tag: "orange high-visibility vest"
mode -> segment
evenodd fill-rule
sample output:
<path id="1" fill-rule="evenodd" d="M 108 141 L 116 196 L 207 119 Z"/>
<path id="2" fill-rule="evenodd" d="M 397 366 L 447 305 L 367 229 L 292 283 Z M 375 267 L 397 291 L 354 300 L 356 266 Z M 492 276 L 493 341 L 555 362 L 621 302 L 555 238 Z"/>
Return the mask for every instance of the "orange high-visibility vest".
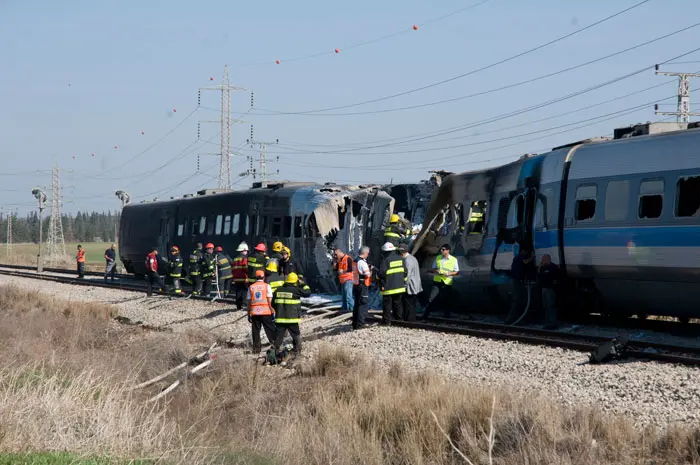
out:
<path id="1" fill-rule="evenodd" d="M 85 261 L 85 253 L 84 249 L 77 251 L 77 262 L 82 263 L 86 262 Z"/>
<path id="2" fill-rule="evenodd" d="M 250 303 L 249 309 L 250 315 L 257 315 L 261 316 L 272 315 L 272 310 L 267 299 L 273 296 L 268 296 L 268 284 L 263 281 L 257 281 L 251 284 L 249 288 Z"/>
<path id="3" fill-rule="evenodd" d="M 352 260 L 349 255 L 346 254 L 337 264 L 337 269 L 339 272 L 338 276 L 341 286 L 346 282 L 354 280 L 353 279 Z"/>

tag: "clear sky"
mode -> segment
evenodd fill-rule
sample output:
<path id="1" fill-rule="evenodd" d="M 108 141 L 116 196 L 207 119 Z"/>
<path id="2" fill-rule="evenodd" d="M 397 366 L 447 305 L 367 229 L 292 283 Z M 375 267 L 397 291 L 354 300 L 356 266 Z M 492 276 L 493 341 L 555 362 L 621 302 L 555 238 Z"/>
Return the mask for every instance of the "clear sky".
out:
<path id="1" fill-rule="evenodd" d="M 442 19 L 431 21 L 482 1 L 357 0 L 353 2 L 223 1 L 93 1 L 3 0 L 0 4 L 0 181 L 1 207 L 26 212 L 32 208 L 31 187 L 50 186 L 50 169 L 56 162 L 62 170 L 64 211 L 116 209 L 115 189 L 126 189 L 134 200 L 166 198 L 217 185 L 218 159 L 206 153 L 219 152 L 219 125 L 204 122 L 197 142 L 197 121 L 219 119 L 220 93 L 204 92 L 198 109 L 197 88 L 219 84 L 226 63 L 233 83 L 248 90 L 233 94 L 232 111 L 247 123 L 233 126 L 231 147 L 242 150 L 231 162 L 237 188 L 249 186 L 253 179 L 237 177 L 250 164 L 244 157 L 257 151 L 244 144 L 253 123 L 256 139 L 280 141 L 269 148 L 270 170 L 289 180 L 389 183 L 425 180 L 430 169 L 465 171 L 507 162 L 522 154 L 589 137 L 610 134 L 615 127 L 662 118 L 653 114 L 653 102 L 676 95 L 675 78 L 656 76 L 652 69 L 581 95 L 504 119 L 488 120 L 579 91 L 698 48 L 699 27 L 582 68 L 511 88 L 501 88 L 597 59 L 700 22 L 700 2 L 684 0 L 652 0 L 595 27 L 508 62 L 438 86 L 370 104 L 325 112 L 299 113 L 353 104 L 418 88 L 481 68 L 565 35 L 633 5 L 641 0 L 492 0 Z M 686 56 L 665 70 L 700 71 L 700 51 Z M 456 101 L 400 111 L 384 111 L 464 96 L 493 89 L 497 91 Z M 664 109 L 675 110 L 674 99 L 669 99 Z M 250 90 L 255 92 L 254 108 L 250 108 Z M 455 127 L 460 130 L 435 136 Z"/>

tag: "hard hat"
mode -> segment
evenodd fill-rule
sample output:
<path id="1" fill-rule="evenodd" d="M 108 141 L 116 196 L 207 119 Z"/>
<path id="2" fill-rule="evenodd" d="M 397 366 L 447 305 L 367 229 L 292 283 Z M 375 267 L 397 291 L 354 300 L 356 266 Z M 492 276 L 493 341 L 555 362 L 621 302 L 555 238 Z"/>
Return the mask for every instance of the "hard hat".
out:
<path id="1" fill-rule="evenodd" d="M 395 250 L 395 246 L 391 242 L 387 242 L 382 246 L 381 250 L 384 252 L 394 251 Z"/>
<path id="2" fill-rule="evenodd" d="M 214 244 L 212 243 L 207 243 L 205 247 L 205 249 L 214 248 Z"/>
<path id="3" fill-rule="evenodd" d="M 291 284 L 297 284 L 299 280 L 298 275 L 294 272 L 292 272 L 287 275 L 285 282 Z"/>
<path id="4" fill-rule="evenodd" d="M 217 246 L 215 249 L 216 252 L 222 252 L 223 250 L 224 249 L 220 246 Z"/>
<path id="5" fill-rule="evenodd" d="M 264 243 L 260 243 L 255 246 L 255 250 L 261 252 L 266 252 L 267 249 L 265 244 Z"/>
<path id="6" fill-rule="evenodd" d="M 277 260 L 273 259 L 270 259 L 266 267 L 267 270 L 274 273 L 278 272 L 278 265 Z"/>
<path id="7" fill-rule="evenodd" d="M 400 218 L 398 214 L 392 214 L 390 219 L 390 223 L 393 224 L 399 222 Z"/>
<path id="8" fill-rule="evenodd" d="M 172 246 L 171 249 L 171 251 L 179 252 L 179 248 L 176 246 Z"/>
<path id="9" fill-rule="evenodd" d="M 280 252 L 283 250 L 284 246 L 282 242 L 278 241 L 272 244 L 272 251 L 276 252 Z"/>
<path id="10" fill-rule="evenodd" d="M 289 248 L 290 247 L 284 246 L 282 250 L 283 253 L 287 253 L 287 255 L 291 256 L 291 252 Z"/>
<path id="11" fill-rule="evenodd" d="M 237 252 L 248 251 L 248 246 L 246 242 L 242 242 L 238 245 L 237 250 Z"/>
<path id="12" fill-rule="evenodd" d="M 264 280 L 265 274 L 264 270 L 260 269 L 255 271 L 255 277 L 258 278 L 263 278 Z"/>

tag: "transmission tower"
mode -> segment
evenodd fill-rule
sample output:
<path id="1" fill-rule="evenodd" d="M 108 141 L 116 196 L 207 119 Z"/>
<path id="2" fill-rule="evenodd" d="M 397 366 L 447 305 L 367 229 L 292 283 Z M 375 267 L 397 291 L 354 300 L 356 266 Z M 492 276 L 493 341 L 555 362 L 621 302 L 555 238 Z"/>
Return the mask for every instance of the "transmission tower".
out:
<path id="1" fill-rule="evenodd" d="M 700 77 L 700 74 L 694 73 L 666 72 L 659 71 L 659 65 L 655 65 L 655 75 L 677 76 L 679 79 L 678 93 L 677 112 L 662 112 L 658 111 L 658 103 L 655 107 L 655 114 L 660 115 L 664 115 L 677 116 L 677 122 L 682 123 L 690 123 L 690 116 L 700 116 L 700 113 L 691 113 L 690 108 L 690 77 Z"/>
<path id="2" fill-rule="evenodd" d="M 263 187 L 267 185 L 268 180 L 267 159 L 267 146 L 280 143 L 278 138 L 275 142 L 262 141 L 254 139 L 254 130 L 251 124 L 251 133 L 250 138 L 246 142 L 250 144 L 251 148 L 258 144 L 259 148 L 259 170 L 258 172 L 261 184 Z M 249 160 L 251 165 L 248 171 L 240 174 L 245 175 L 252 175 L 255 180 L 256 175 L 256 171 L 252 166 L 252 156 Z M 277 161 L 279 161 L 279 157 L 277 157 Z M 277 174 L 279 174 L 279 170 L 277 170 Z"/>
<path id="3" fill-rule="evenodd" d="M 8 211 L 7 224 L 6 247 L 6 259 L 12 258 L 13 253 L 13 247 L 12 230 L 13 216 L 12 211 Z"/>
<path id="4" fill-rule="evenodd" d="M 47 252 L 51 266 L 55 265 L 58 259 L 66 256 L 65 246 L 62 223 L 60 208 L 61 200 L 60 169 L 56 165 L 52 171 L 51 208 L 51 214 L 48 233 L 47 248 Z"/>
<path id="5" fill-rule="evenodd" d="M 221 127 L 220 140 L 220 162 L 218 184 L 218 189 L 231 189 L 231 178 L 230 169 L 231 147 L 230 141 L 231 135 L 231 125 L 234 123 L 243 123 L 243 121 L 235 120 L 231 120 L 231 91 L 244 91 L 245 89 L 237 87 L 231 85 L 227 66 L 225 66 L 222 81 L 220 85 L 210 87 L 200 88 L 198 94 L 198 106 L 201 101 L 201 90 L 216 90 L 221 92 L 221 116 L 219 121 L 200 121 L 210 123 L 220 123 Z"/>

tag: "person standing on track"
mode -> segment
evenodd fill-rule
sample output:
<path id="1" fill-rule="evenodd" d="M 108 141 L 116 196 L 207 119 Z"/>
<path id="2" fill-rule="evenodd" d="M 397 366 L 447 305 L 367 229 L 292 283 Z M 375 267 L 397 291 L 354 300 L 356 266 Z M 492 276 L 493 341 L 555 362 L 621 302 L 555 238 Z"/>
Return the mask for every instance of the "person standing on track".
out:
<path id="1" fill-rule="evenodd" d="M 147 255 L 145 264 L 146 268 L 147 278 L 147 295 L 149 298 L 152 294 L 153 285 L 157 284 L 159 288 L 159 291 L 162 291 L 163 285 L 161 281 L 160 276 L 158 272 L 158 254 L 157 247 L 153 247 L 151 252 Z"/>
<path id="2" fill-rule="evenodd" d="M 301 297 L 310 297 L 311 293 L 309 286 L 300 281 L 296 273 L 290 273 L 286 278 L 284 285 L 278 288 L 273 297 L 272 305 L 276 314 L 275 322 L 276 326 L 275 350 L 278 354 L 281 352 L 285 335 L 288 331 L 292 338 L 295 352 L 297 356 L 301 354 L 302 346 L 299 324 L 301 320 Z"/>
<path id="3" fill-rule="evenodd" d="M 335 252 L 335 258 L 333 262 L 333 267 L 336 272 L 341 287 L 342 299 L 342 305 L 341 307 L 343 311 L 353 311 L 354 307 L 353 288 L 353 260 L 349 255 L 344 253 L 342 249 L 336 247 Z"/>
<path id="4" fill-rule="evenodd" d="M 180 281 L 182 274 L 183 266 L 183 262 L 178 246 L 172 246 L 171 249 L 168 264 L 169 277 L 172 285 L 172 290 L 176 295 L 180 295 L 183 292 L 181 288 Z"/>
<path id="5" fill-rule="evenodd" d="M 285 284 L 284 278 L 279 272 L 279 265 L 275 259 L 270 259 L 267 264 L 266 268 L 267 274 L 266 281 L 270 286 L 272 290 L 273 294 L 280 287 Z"/>
<path id="6" fill-rule="evenodd" d="M 360 250 L 359 255 L 356 261 L 356 265 L 353 270 L 354 298 L 354 304 L 352 326 L 355 330 L 365 327 L 369 309 L 369 291 L 371 284 L 372 268 L 367 261 L 370 251 L 369 246 L 363 246 Z"/>
<path id="7" fill-rule="evenodd" d="M 212 290 L 212 287 L 216 278 L 216 256 L 214 252 L 214 243 L 207 243 L 205 249 L 205 253 L 203 257 L 201 270 L 203 285 L 203 296 L 209 297 Z"/>
<path id="8" fill-rule="evenodd" d="M 452 291 L 453 277 L 459 275 L 459 267 L 457 259 L 450 254 L 451 248 L 449 244 L 444 244 L 440 250 L 440 255 L 437 256 L 431 271 L 434 276 L 429 298 L 429 301 L 422 319 L 426 322 L 431 312 L 438 307 L 442 308 L 445 318 L 450 318 L 451 312 L 451 306 L 455 304 Z"/>
<path id="9" fill-rule="evenodd" d="M 272 304 L 273 294 L 269 284 L 265 283 L 265 273 L 263 269 L 255 271 L 256 281 L 250 284 L 247 297 L 248 303 L 248 320 L 251 324 L 253 347 L 253 353 L 258 355 L 261 351 L 260 329 L 264 328 L 268 340 L 271 346 L 275 343 L 275 334 L 276 330 L 275 321 L 275 313 Z"/>
<path id="10" fill-rule="evenodd" d="M 302 269 L 298 262 L 291 257 L 291 252 L 289 248 L 285 246 L 281 253 L 282 258 L 279 264 L 279 270 L 282 275 L 286 276 L 293 272 L 297 274 L 300 280 L 304 279 L 304 274 Z"/>
<path id="11" fill-rule="evenodd" d="M 106 261 L 105 270 L 104 280 L 105 284 L 110 276 L 113 283 L 117 271 L 116 266 L 116 244 L 112 243 L 110 247 L 105 252 L 104 256 Z"/>
<path id="12" fill-rule="evenodd" d="M 77 265 L 78 278 L 84 278 L 85 268 L 85 251 L 80 244 L 77 247 L 76 261 Z"/>
<path id="13" fill-rule="evenodd" d="M 398 214 L 392 214 L 390 218 L 390 224 L 385 231 L 384 236 L 384 241 L 392 243 L 396 248 L 406 237 L 406 227 L 401 223 L 401 219 Z"/>
<path id="14" fill-rule="evenodd" d="M 269 258 L 266 254 L 267 248 L 264 243 L 260 243 L 255 246 L 253 253 L 248 256 L 247 264 L 248 270 L 248 279 L 249 283 L 256 282 L 256 273 L 259 269 L 264 272 L 264 269 Z"/>
<path id="15" fill-rule="evenodd" d="M 238 255 L 232 260 L 232 277 L 237 309 L 241 310 L 248 291 L 248 246 L 246 242 L 241 242 L 237 248 Z"/>
<path id="16" fill-rule="evenodd" d="M 201 273 L 202 263 L 204 255 L 202 243 L 196 243 L 196 249 L 190 254 L 189 259 L 188 276 L 190 277 L 193 288 L 192 295 L 199 295 L 202 291 L 202 278 Z"/>
<path id="17" fill-rule="evenodd" d="M 219 284 L 219 289 L 221 296 L 227 297 L 230 293 L 231 289 L 232 271 L 232 266 L 230 257 L 224 253 L 222 246 L 218 246 L 215 250 L 216 251 L 217 269 L 217 276 Z"/>
<path id="18" fill-rule="evenodd" d="M 381 263 L 378 276 L 382 283 L 382 300 L 383 304 L 382 325 L 391 325 L 392 315 L 396 319 L 401 319 L 403 316 L 403 305 L 402 296 L 406 291 L 406 270 L 403 258 L 397 253 L 396 248 L 391 242 L 387 242 L 381 247 L 384 257 Z"/>
<path id="19" fill-rule="evenodd" d="M 420 273 L 420 267 L 416 258 L 407 252 L 408 246 L 403 243 L 399 248 L 399 252 L 404 260 L 405 264 L 407 277 L 406 284 L 406 292 L 403 296 L 403 321 L 416 321 L 416 311 L 418 299 L 418 295 L 423 291 Z"/>

